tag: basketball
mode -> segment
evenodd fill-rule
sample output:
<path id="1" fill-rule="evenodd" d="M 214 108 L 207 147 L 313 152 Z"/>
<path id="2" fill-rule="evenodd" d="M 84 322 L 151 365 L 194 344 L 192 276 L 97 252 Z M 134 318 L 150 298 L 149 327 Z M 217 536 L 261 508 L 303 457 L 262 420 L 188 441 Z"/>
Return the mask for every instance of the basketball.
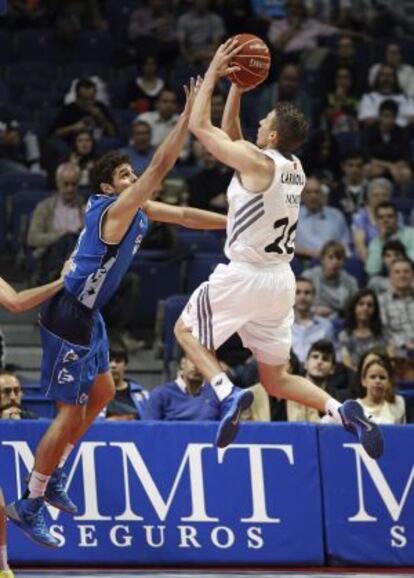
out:
<path id="1" fill-rule="evenodd" d="M 255 35 L 249 34 L 237 34 L 234 38 L 238 40 L 239 46 L 242 46 L 242 50 L 235 56 L 229 65 L 241 67 L 239 71 L 231 73 L 228 78 L 241 88 L 247 88 L 252 87 L 264 81 L 267 77 L 270 71 L 271 59 L 270 51 L 264 41 Z"/>

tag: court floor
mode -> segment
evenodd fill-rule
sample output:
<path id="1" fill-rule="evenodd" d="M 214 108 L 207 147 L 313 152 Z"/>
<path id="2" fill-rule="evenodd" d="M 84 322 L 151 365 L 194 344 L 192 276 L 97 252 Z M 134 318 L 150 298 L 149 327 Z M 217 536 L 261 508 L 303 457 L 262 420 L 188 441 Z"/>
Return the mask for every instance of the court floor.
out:
<path id="1" fill-rule="evenodd" d="M 24 570 L 15 572 L 16 578 L 95 578 L 101 577 L 106 578 L 194 578 L 296 578 L 342 578 L 346 577 L 359 578 L 377 578 L 381 577 L 404 578 L 408 576 L 414 576 L 414 568 L 412 571 L 408 570 L 401 574 L 398 571 L 390 573 L 385 573 L 378 571 L 374 573 L 349 571 L 336 573 L 332 572 L 320 574 L 311 572 L 285 571 L 287 570 L 273 572 L 265 571 L 250 571 L 250 570 L 234 572 L 230 570 L 221 572 L 204 570 L 200 571 L 186 572 L 175 571 L 167 572 L 148 570 L 142 570 L 134 572 L 122 570 L 101 570 L 97 571 L 69 572 L 65 570 L 52 570 L 32 571 Z"/>

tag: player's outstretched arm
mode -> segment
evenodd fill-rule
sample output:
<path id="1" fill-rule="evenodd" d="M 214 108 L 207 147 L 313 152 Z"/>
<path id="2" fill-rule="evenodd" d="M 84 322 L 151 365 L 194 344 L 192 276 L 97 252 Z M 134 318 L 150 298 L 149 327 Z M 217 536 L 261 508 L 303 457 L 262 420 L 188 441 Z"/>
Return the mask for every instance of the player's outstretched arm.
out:
<path id="1" fill-rule="evenodd" d="M 107 242 L 116 243 L 122 239 L 135 214 L 154 194 L 158 190 L 163 179 L 174 165 L 181 151 L 183 145 L 187 137 L 189 120 L 196 93 L 201 83 L 201 78 L 196 82 L 192 78 L 189 87 L 185 86 L 186 98 L 186 104 L 177 123 L 157 149 L 149 165 L 136 182 L 121 193 L 118 198 L 110 207 L 105 216 L 102 233 Z"/>
<path id="2" fill-rule="evenodd" d="M 54 295 L 63 288 L 63 279 L 65 274 L 70 270 L 71 264 L 68 259 L 63 266 L 59 279 L 47 284 L 18 292 L 15 291 L 12 286 L 7 283 L 4 279 L 0 278 L 0 305 L 15 313 L 20 313 L 36 307 Z"/>
<path id="3" fill-rule="evenodd" d="M 205 230 L 218 229 L 225 229 L 227 224 L 227 217 L 217 213 L 189 207 L 176 207 L 164 203 L 153 201 L 148 201 L 144 207 L 145 212 L 151 220 L 167 223 L 180 225 L 188 228 Z"/>
<path id="4" fill-rule="evenodd" d="M 236 41 L 232 38 L 220 46 L 212 60 L 194 102 L 189 125 L 191 131 L 218 160 L 245 175 L 259 175 L 265 180 L 271 180 L 274 168 L 273 163 L 252 144 L 242 140 L 234 141 L 221 129 L 213 126 L 211 119 L 211 98 L 219 76 L 224 76 L 236 71 L 239 67 L 231 67 L 229 63 L 239 50 Z"/>
<path id="5" fill-rule="evenodd" d="M 232 141 L 239 140 L 243 140 L 243 135 L 240 120 L 240 111 L 241 97 L 243 93 L 241 89 L 236 84 L 232 83 L 227 98 L 223 114 L 221 128 L 229 137 Z"/>

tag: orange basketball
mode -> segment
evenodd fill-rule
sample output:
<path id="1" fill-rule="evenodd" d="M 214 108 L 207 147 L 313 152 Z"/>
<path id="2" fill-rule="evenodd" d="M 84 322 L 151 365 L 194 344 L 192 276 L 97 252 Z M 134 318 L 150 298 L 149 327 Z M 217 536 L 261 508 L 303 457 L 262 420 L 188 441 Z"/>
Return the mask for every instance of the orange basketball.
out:
<path id="1" fill-rule="evenodd" d="M 270 71 L 271 59 L 270 51 L 264 41 L 252 34 L 239 34 L 234 37 L 238 40 L 239 46 L 243 46 L 241 50 L 230 63 L 231 66 L 238 66 L 240 70 L 229 75 L 228 78 L 241 88 L 245 88 L 252 87 L 264 81 L 267 77 Z"/>

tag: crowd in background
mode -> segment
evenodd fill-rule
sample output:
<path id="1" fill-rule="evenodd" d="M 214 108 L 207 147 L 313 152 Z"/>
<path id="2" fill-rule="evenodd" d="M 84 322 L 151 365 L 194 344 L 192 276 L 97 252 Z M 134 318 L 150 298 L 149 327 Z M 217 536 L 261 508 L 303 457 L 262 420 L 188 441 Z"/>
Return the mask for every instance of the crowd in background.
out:
<path id="1" fill-rule="evenodd" d="M 305 375 L 340 399 L 353 396 L 381 423 L 403 423 L 414 419 L 397 390 L 414 385 L 414 0 L 366 0 L 216 0 L 133 0 L 10 0 L 11 12 L 0 22 L 0 36 L 11 41 L 9 59 L 3 54 L 3 74 L 0 78 L 0 192 L 5 198 L 4 245 L 18 243 L 30 279 L 39 283 L 54 278 L 72 249 L 82 228 L 91 167 L 100 154 L 114 148 L 125 150 L 138 174 L 146 169 L 156 148 L 177 121 L 184 94 L 181 85 L 192 75 L 202 74 L 217 45 L 230 35 L 245 31 L 257 34 L 267 42 L 272 54 L 272 70 L 267 82 L 243 96 L 241 115 L 245 137 L 254 141 L 260 119 L 280 100 L 294 101 L 312 120 L 309 138 L 300 153 L 308 178 L 302 198 L 293 265 L 297 280 L 291 371 Z M 129 353 L 122 346 L 113 351 L 112 367 L 118 392 L 104 415 L 109 419 L 221 419 L 211 391 L 185 357 L 179 362 L 177 378 L 147 393 L 139 384 L 124 377 Z M 157 194 L 165 202 L 226 212 L 226 188 L 233 175 L 189 135 L 177 164 Z M 223 365 L 240 387 L 254 387 L 256 400 L 248 419 L 320 421 L 319 413 L 269 397 L 261 390 L 254 361 L 237 345 L 222 354 Z M 131 272 L 105 312 L 110 330 L 127 346 L 126 332 L 134 335 L 124 304 L 138 299 L 145 279 Z M 7 184 L 10 175 L 38 179 L 46 193 L 35 200 L 28 220 L 17 231 L 9 214 L 19 210 Z M 169 254 L 176 248 L 176 235 L 168 226 L 152 226 L 143 248 Z M 15 398 L 1 404 L 2 417 L 25 417 L 21 407 L 16 376 L 0 375 L 0 390 Z M 219 126 L 229 84 L 223 80 L 212 98 L 212 120 Z"/>

